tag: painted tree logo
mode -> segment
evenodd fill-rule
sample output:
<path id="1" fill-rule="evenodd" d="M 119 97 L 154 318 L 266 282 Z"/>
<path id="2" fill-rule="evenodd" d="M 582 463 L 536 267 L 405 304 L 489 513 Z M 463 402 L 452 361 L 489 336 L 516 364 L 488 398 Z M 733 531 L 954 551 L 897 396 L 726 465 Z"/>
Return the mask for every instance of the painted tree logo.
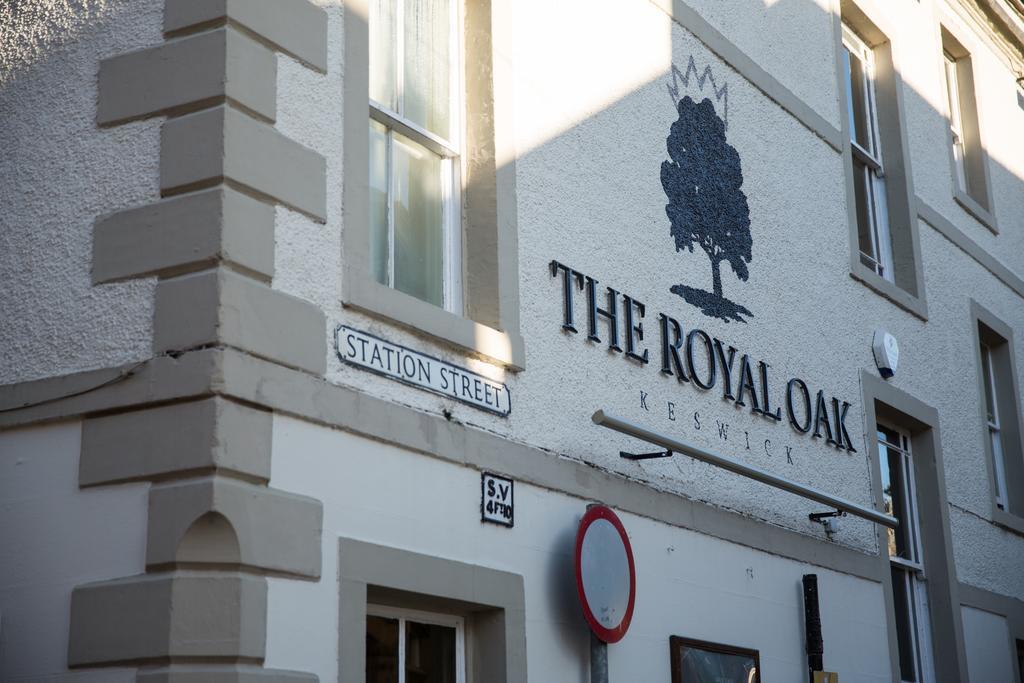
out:
<path id="1" fill-rule="evenodd" d="M 726 140 L 724 122 L 717 114 L 711 101 L 705 98 L 698 104 L 687 95 L 677 103 L 678 119 L 673 123 L 666 142 L 670 159 L 661 164 L 661 183 L 669 201 L 665 208 L 677 252 L 685 249 L 692 253 L 697 246 L 708 256 L 711 266 L 713 292 L 678 284 L 670 290 L 707 315 L 729 321 L 746 322 L 746 317 L 754 317 L 750 310 L 723 297 L 721 267 L 723 262 L 729 265 L 739 280 L 745 281 L 750 277 L 747 265 L 752 259 L 752 240 L 747 199 L 741 188 L 743 180 L 739 154 Z"/>

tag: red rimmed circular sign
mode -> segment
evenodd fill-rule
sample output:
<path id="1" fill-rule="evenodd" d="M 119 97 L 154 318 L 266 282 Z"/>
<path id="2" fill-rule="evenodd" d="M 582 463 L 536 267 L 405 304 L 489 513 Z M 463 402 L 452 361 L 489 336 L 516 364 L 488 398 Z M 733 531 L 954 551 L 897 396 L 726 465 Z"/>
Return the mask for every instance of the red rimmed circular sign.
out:
<path id="1" fill-rule="evenodd" d="M 577 533 L 575 549 L 575 571 L 578 594 L 585 618 L 596 636 L 605 643 L 615 643 L 622 639 L 628 629 L 634 609 L 636 585 L 634 560 L 630 543 L 621 521 L 611 509 L 601 504 L 589 507 L 582 519 Z"/>

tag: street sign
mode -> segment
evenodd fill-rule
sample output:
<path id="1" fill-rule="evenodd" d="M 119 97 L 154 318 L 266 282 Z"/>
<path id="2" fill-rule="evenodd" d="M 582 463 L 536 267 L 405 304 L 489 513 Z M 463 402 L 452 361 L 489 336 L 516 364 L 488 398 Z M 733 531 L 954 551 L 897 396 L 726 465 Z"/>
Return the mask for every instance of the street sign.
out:
<path id="1" fill-rule="evenodd" d="M 634 609 L 636 586 L 634 560 L 629 540 L 621 521 L 611 509 L 602 505 L 589 506 L 581 521 L 576 538 L 575 555 L 575 570 L 578 593 L 585 618 L 594 634 L 604 643 L 615 643 L 622 639 L 628 629 Z"/>
<path id="2" fill-rule="evenodd" d="M 510 479 L 484 472 L 481 476 L 481 521 L 512 527 L 514 523 L 514 482 Z"/>

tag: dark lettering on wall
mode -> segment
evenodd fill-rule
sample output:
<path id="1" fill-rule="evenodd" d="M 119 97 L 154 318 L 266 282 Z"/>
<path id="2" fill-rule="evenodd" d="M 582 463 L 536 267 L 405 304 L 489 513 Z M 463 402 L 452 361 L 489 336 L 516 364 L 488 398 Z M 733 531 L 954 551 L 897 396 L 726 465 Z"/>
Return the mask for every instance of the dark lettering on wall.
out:
<path id="1" fill-rule="evenodd" d="M 749 407 L 751 412 L 773 422 L 782 421 L 782 408 L 774 402 L 768 362 L 741 353 L 737 348 L 699 328 L 686 329 L 678 320 L 664 313 L 658 313 L 660 333 L 660 374 L 675 377 L 678 384 L 691 382 L 704 391 L 713 390 L 721 375 L 723 400 L 730 401 L 737 407 Z M 577 334 L 574 306 L 576 291 L 584 292 L 587 311 L 587 340 L 601 345 L 603 334 L 607 334 L 607 348 L 641 365 L 649 364 L 649 350 L 644 348 L 646 307 L 642 302 L 611 287 L 599 287 L 600 281 L 553 259 L 549 264 L 551 276 L 560 282 L 563 301 L 562 330 Z M 857 453 L 846 425 L 850 404 L 819 389 L 815 393 L 802 378 L 794 377 L 786 382 L 785 405 L 788 422 L 796 432 L 823 439 L 837 449 Z M 414 367 L 399 351 L 397 357 L 382 358 L 378 348 L 367 349 L 365 340 L 359 339 L 361 349 L 348 337 L 347 356 L 356 357 L 361 351 L 364 362 L 391 369 L 394 364 L 398 372 L 413 378 L 413 373 L 429 378 L 430 367 Z M 460 376 L 454 370 L 440 369 L 441 385 L 456 394 Z M 470 390 L 470 378 L 461 377 L 462 392 L 490 404 L 486 383 L 481 385 L 482 399 Z M 677 402 L 668 401 L 667 407 L 668 420 L 675 422 Z M 649 412 L 648 393 L 641 390 L 641 407 Z M 719 437 L 727 439 L 727 423 L 718 422 Z M 694 429 L 702 429 L 699 412 L 693 412 Z M 765 440 L 766 454 L 771 455 L 771 440 Z M 750 448 L 750 434 L 744 431 L 746 449 Z M 620 346 L 620 322 L 625 345 Z"/>
<path id="2" fill-rule="evenodd" d="M 607 308 L 602 309 L 597 304 L 596 286 L 599 282 L 588 276 L 584 276 L 586 283 L 586 290 L 588 306 L 588 334 L 587 339 L 596 343 L 601 343 L 597 328 L 598 316 L 604 317 L 608 324 L 609 349 L 618 352 L 623 351 L 618 343 L 618 292 L 610 287 L 606 288 L 606 294 Z"/>
<path id="3" fill-rule="evenodd" d="M 845 421 L 850 404 L 843 400 L 841 409 L 839 410 L 837 420 L 838 428 L 841 438 L 841 447 L 851 452 L 857 452 L 853 444 L 846 426 Z"/>
<path id="4" fill-rule="evenodd" d="M 790 423 L 796 430 L 802 433 L 806 433 L 811 430 L 812 414 L 809 390 L 805 382 L 798 378 L 792 378 L 787 385 L 787 411 Z M 804 419 L 802 421 L 798 420 L 793 397 L 794 387 L 797 387 L 802 398 Z"/>
<path id="5" fill-rule="evenodd" d="M 686 357 L 690 375 L 694 383 L 702 389 L 709 390 L 715 386 L 717 374 L 712 338 L 701 329 L 692 329 L 686 338 Z M 693 343 L 695 337 L 700 338 L 705 348 L 705 354 L 707 361 L 707 381 L 701 379 L 695 366 Z"/>
<path id="6" fill-rule="evenodd" d="M 749 391 L 751 404 L 751 411 L 756 414 L 761 412 L 748 356 L 744 354 L 741 360 L 739 379 L 739 386 L 738 395 L 735 402 L 736 406 L 745 406 L 744 397 Z"/>
<path id="7" fill-rule="evenodd" d="M 821 427 L 824 426 L 827 443 L 835 443 L 829 417 L 828 407 L 825 400 L 823 391 L 819 390 L 817 394 L 815 406 L 814 429 L 813 437 L 821 438 Z"/>
<path id="8" fill-rule="evenodd" d="M 553 277 L 557 277 L 559 271 L 563 272 L 563 320 L 562 329 L 566 330 L 573 333 L 577 332 L 574 322 L 573 301 L 572 280 L 574 276 L 582 292 L 583 286 L 583 275 L 558 262 L 557 260 L 552 260 L 550 264 L 551 273 Z"/>
<path id="9" fill-rule="evenodd" d="M 641 354 L 636 353 L 636 343 L 644 339 L 643 322 L 634 322 L 634 309 L 641 320 L 645 314 L 645 308 L 644 304 L 628 296 L 623 295 L 625 318 L 626 352 L 626 356 L 644 364 L 648 364 L 648 352 L 645 348 Z"/>
<path id="10" fill-rule="evenodd" d="M 720 339 L 714 338 L 714 344 L 718 361 L 722 367 L 723 385 L 723 400 L 734 400 L 734 396 L 732 390 L 732 370 L 737 349 L 729 344 L 727 355 L 724 349 L 723 344 Z"/>
<path id="11" fill-rule="evenodd" d="M 773 411 L 771 407 L 770 393 L 768 387 L 768 374 L 767 372 L 769 365 L 763 361 L 759 361 L 761 392 L 763 403 L 761 414 L 767 418 L 777 421 L 781 421 L 781 408 L 777 408 Z"/>
<path id="12" fill-rule="evenodd" d="M 683 366 L 679 353 L 683 343 L 682 328 L 676 320 L 663 314 L 659 314 L 661 329 L 661 351 L 662 361 L 661 372 L 667 375 L 675 375 L 679 382 L 689 382 L 689 378 Z M 672 329 L 673 342 L 669 341 L 669 328 Z"/>

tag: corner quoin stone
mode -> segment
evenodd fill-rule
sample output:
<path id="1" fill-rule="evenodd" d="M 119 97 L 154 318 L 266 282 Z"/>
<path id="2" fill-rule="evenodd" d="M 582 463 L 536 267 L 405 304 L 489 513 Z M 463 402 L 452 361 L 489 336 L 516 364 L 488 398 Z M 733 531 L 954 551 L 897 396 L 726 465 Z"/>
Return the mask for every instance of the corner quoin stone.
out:
<path id="1" fill-rule="evenodd" d="M 173 657 L 264 658 L 265 650 L 267 584 L 264 578 L 238 573 L 179 572 L 144 575 L 78 586 L 72 591 L 68 662 L 71 667 L 87 665 L 127 663 Z"/>
<path id="2" fill-rule="evenodd" d="M 98 219 L 94 227 L 92 276 L 94 285 L 152 275 L 167 277 L 210 267 L 221 261 L 241 267 L 262 281 L 271 282 L 274 266 L 274 210 L 272 206 L 224 186 L 173 197 L 143 206 L 113 213 Z"/>
<path id="3" fill-rule="evenodd" d="M 306 214 L 322 222 L 326 221 L 326 161 L 323 156 L 283 135 L 271 126 L 226 105 L 168 120 L 161 129 L 160 187 L 164 194 L 171 194 L 180 189 L 230 180 Z"/>
<path id="4" fill-rule="evenodd" d="M 158 478 L 177 472 L 192 472 L 208 470 L 227 470 L 266 482 L 270 477 L 271 446 L 273 414 L 216 396 L 210 398 L 88 418 L 83 421 L 81 454 L 79 464 L 79 485 L 83 487 L 120 482 Z"/>
<path id="5" fill-rule="evenodd" d="M 235 558 L 213 556 L 207 551 L 202 558 L 180 557 L 181 542 L 196 521 L 213 511 L 225 519 L 237 538 L 238 562 L 244 566 L 310 578 L 319 578 L 321 563 L 322 504 L 314 499 L 219 476 L 154 485 L 150 490 L 147 553 L 147 565 L 162 566 L 178 562 L 235 562 Z"/>
<path id="6" fill-rule="evenodd" d="M 304 300 L 272 289 L 266 285 L 229 270 L 220 268 L 162 281 L 158 284 L 155 297 L 154 330 L 154 352 L 179 351 L 212 344 L 225 344 L 318 375 L 325 374 L 327 361 L 326 322 L 324 314 L 318 307 Z"/>
<path id="7" fill-rule="evenodd" d="M 231 664 L 219 665 L 201 665 L 182 664 L 167 668 L 148 669 L 139 669 L 136 678 L 136 683 L 315 683 L 320 679 L 314 674 L 298 672 L 257 668 L 252 666 Z"/>
<path id="8" fill-rule="evenodd" d="M 264 118 L 273 122 L 276 116 L 276 93 L 277 57 L 272 51 L 233 28 L 225 27 L 216 30 L 169 41 L 161 45 L 103 60 L 100 65 L 97 113 L 97 123 L 103 126 L 191 107 L 197 108 L 229 98 Z"/>
<path id="9" fill-rule="evenodd" d="M 258 35 L 281 51 L 294 57 L 321 72 L 327 72 L 327 15 L 324 10 L 305 0 L 166 0 L 164 18 L 164 33 L 175 33 L 216 21 L 227 21 L 236 23 Z"/>

